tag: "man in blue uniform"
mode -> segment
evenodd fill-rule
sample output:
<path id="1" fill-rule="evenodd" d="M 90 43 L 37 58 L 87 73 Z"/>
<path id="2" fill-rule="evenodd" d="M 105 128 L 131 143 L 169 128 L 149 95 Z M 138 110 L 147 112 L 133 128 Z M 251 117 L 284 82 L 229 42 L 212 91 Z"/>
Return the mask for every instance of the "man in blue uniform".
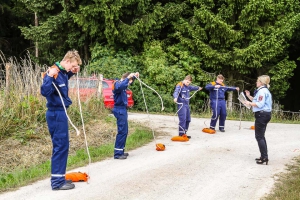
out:
<path id="1" fill-rule="evenodd" d="M 76 186 L 65 179 L 66 167 L 67 163 L 69 146 L 68 120 L 64 108 L 65 105 L 66 109 L 72 104 L 72 102 L 68 95 L 68 79 L 80 70 L 79 64 L 80 66 L 82 63 L 81 58 L 76 50 L 71 50 L 73 51 L 68 51 L 61 62 L 57 62 L 50 68 L 48 70 L 43 79 L 43 83 L 41 87 L 41 93 L 47 100 L 47 105 L 46 119 L 51 137 L 53 147 L 52 151 L 51 166 L 51 186 L 53 190 L 65 190 L 72 189 Z M 60 92 L 63 101 L 63 103 L 59 95 Z M 58 94 L 57 88 L 59 92 Z"/>
<path id="2" fill-rule="evenodd" d="M 114 97 L 114 104 L 113 113 L 114 115 L 117 119 L 117 126 L 118 132 L 116 138 L 114 152 L 114 158 L 117 159 L 126 159 L 129 154 L 124 152 L 128 133 L 128 121 L 127 106 L 128 102 L 126 90 L 128 87 L 130 83 L 131 85 L 135 77 L 139 77 L 139 73 L 137 72 L 135 73 L 127 73 L 123 74 L 121 80 L 114 83 L 113 91 Z"/>
<path id="3" fill-rule="evenodd" d="M 183 81 L 179 82 L 176 86 L 173 94 L 174 102 L 177 103 L 178 110 L 179 124 L 179 136 L 185 135 L 188 130 L 189 126 L 191 120 L 189 103 L 190 95 L 190 91 L 192 91 L 201 90 L 202 88 L 198 86 L 191 86 L 192 78 L 190 75 L 187 75 Z M 186 137 L 190 138 L 192 137 L 188 136 Z"/>
<path id="4" fill-rule="evenodd" d="M 238 92 L 239 88 L 237 87 L 230 87 L 226 86 L 223 82 L 225 78 L 221 75 L 222 74 L 218 75 L 216 81 L 210 83 L 206 85 L 205 89 L 209 91 L 210 101 L 210 105 L 213 113 L 210 124 L 210 129 L 216 130 L 215 129 L 215 127 L 218 119 L 219 117 L 219 129 L 221 132 L 225 132 L 225 122 L 227 114 L 226 109 L 225 93 L 228 91 L 232 91 L 237 90 Z"/>

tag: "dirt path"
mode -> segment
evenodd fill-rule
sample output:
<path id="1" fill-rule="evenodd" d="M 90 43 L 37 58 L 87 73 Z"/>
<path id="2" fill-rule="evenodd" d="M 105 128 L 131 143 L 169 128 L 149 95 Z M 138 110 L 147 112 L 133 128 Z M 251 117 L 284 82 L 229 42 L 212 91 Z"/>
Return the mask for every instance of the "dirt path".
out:
<path id="1" fill-rule="evenodd" d="M 259 199 L 272 188 L 274 181 L 274 175 L 284 170 L 287 163 L 291 162 L 292 158 L 299 155 L 300 150 L 300 138 L 299 125 L 269 123 L 266 134 L 269 151 L 269 165 L 257 165 L 253 159 L 260 155 L 254 136 L 254 131 L 249 129 L 253 122 L 242 122 L 241 130 L 239 130 L 240 121 L 226 121 L 226 133 L 218 132 L 212 135 L 206 134 L 201 131 L 205 126 L 204 122 L 209 125 L 209 119 L 200 119 L 192 118 L 189 133 L 193 138 L 188 142 L 171 142 L 171 137 L 177 135 L 177 128 L 174 116 L 151 115 L 151 125 L 157 130 L 167 132 L 171 135 L 157 138 L 157 142 L 166 144 L 166 150 L 162 152 L 155 151 L 155 141 L 140 148 L 129 152 L 130 155 L 127 160 L 119 160 L 109 159 L 93 164 L 88 167 L 79 168 L 71 171 L 89 171 L 91 176 L 90 183 L 76 183 L 76 189 L 68 191 L 52 191 L 50 187 L 50 179 L 42 180 L 13 192 L 1 194 L 0 199 L 22 199 L 26 200 L 45 199 L 57 200 L 62 199 L 82 200 L 86 199 L 117 200 L 121 199 L 136 200 L 149 200 L 156 199 L 165 200 L 188 199 L 196 200 L 203 199 L 207 200 L 211 199 L 230 200 L 236 199 L 241 200 Z M 148 122 L 148 115 L 143 114 L 129 113 L 129 120 Z"/>

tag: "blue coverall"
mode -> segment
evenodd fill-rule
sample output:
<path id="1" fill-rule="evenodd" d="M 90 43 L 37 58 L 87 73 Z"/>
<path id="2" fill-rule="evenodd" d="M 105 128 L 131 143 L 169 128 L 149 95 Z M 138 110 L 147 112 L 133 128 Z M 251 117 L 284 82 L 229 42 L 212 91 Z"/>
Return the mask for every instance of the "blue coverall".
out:
<path id="1" fill-rule="evenodd" d="M 47 99 L 47 103 L 46 120 L 48 125 L 48 129 L 50 133 L 53 147 L 52 151 L 51 164 L 51 185 L 52 189 L 56 189 L 60 187 L 65 184 L 65 177 L 67 161 L 68 157 L 69 145 L 68 120 L 65 112 L 63 106 L 62 102 L 57 91 L 51 82 L 53 82 L 59 90 L 62 96 L 64 103 L 67 109 L 72 103 L 72 102 L 68 95 L 68 79 L 75 74 L 71 72 L 67 72 L 61 68 L 56 79 L 45 74 L 41 88 L 41 94 Z"/>
<path id="2" fill-rule="evenodd" d="M 127 106 L 128 102 L 126 90 L 129 84 L 129 80 L 130 79 L 126 78 L 122 81 L 119 81 L 115 82 L 113 91 L 114 97 L 114 104 L 113 113 L 117 120 L 117 129 L 118 129 L 115 143 L 114 154 L 114 158 L 118 158 L 124 154 L 125 146 L 128 133 L 128 121 Z"/>
<path id="3" fill-rule="evenodd" d="M 219 130 L 224 130 L 225 126 L 225 122 L 227 114 L 226 109 L 225 93 L 228 91 L 233 91 L 237 89 L 234 87 L 225 86 L 224 84 L 220 84 L 216 82 L 213 82 L 206 85 L 205 89 L 209 91 L 210 101 L 210 105 L 213 113 L 210 124 L 210 128 L 214 130 L 218 119 L 219 117 Z M 216 85 L 221 85 L 221 87 L 219 88 L 215 88 Z"/>
<path id="4" fill-rule="evenodd" d="M 177 98 L 177 107 L 179 111 L 178 110 L 179 124 L 179 136 L 181 136 L 187 132 L 189 127 L 190 122 L 191 120 L 189 103 L 190 95 L 190 91 L 194 91 L 199 90 L 199 87 L 197 86 L 190 86 L 192 85 L 187 86 L 185 85 L 181 82 L 179 82 L 176 86 L 173 95 L 174 98 Z"/>

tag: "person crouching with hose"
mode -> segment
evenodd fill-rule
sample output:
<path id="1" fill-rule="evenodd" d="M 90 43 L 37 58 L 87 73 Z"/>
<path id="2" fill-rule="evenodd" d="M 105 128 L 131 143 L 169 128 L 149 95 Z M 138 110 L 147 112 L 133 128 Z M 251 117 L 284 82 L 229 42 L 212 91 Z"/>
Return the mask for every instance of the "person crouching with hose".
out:
<path id="1" fill-rule="evenodd" d="M 187 75 L 183 81 L 179 82 L 176 86 L 173 94 L 174 102 L 177 103 L 179 123 L 179 136 L 183 136 L 188 131 L 189 125 L 191 120 L 189 103 L 190 95 L 190 91 L 193 91 L 202 90 L 202 88 L 198 86 L 191 86 L 192 78 L 190 75 Z M 191 138 L 191 135 L 186 137 Z"/>
<path id="2" fill-rule="evenodd" d="M 216 77 L 216 81 L 210 83 L 206 85 L 205 89 L 209 91 L 210 103 L 211 108 L 213 113 L 210 124 L 210 129 L 215 130 L 215 126 L 219 117 L 219 129 L 221 132 L 225 132 L 225 122 L 227 114 L 226 109 L 225 93 L 228 91 L 232 91 L 236 90 L 239 91 L 239 87 L 231 87 L 225 86 L 224 82 L 225 78 L 221 74 Z"/>
<path id="3" fill-rule="evenodd" d="M 65 178 L 68 155 L 69 147 L 69 138 L 68 121 L 67 114 L 65 110 L 72 104 L 72 102 L 68 95 L 68 80 L 76 73 L 80 71 L 79 65 L 83 64 L 80 57 L 76 50 L 71 50 L 73 51 L 68 51 L 61 62 L 57 62 L 44 74 L 43 81 L 41 88 L 41 93 L 47 100 L 47 104 L 46 119 L 48 127 L 51 137 L 53 147 L 52 151 L 51 164 L 51 186 L 53 190 L 67 190 L 72 189 L 76 186 L 69 181 L 66 181 Z"/>
<path id="4" fill-rule="evenodd" d="M 126 90 L 130 84 L 132 84 L 135 78 L 135 77 L 139 77 L 139 73 L 138 72 L 134 73 L 130 73 L 128 72 L 124 74 L 123 73 L 121 80 L 115 82 L 114 85 L 112 89 L 114 96 L 114 104 L 113 113 L 117 120 L 117 133 L 115 142 L 114 153 L 114 159 L 126 159 L 129 154 L 124 152 L 125 150 L 125 146 L 128 133 L 128 121 L 127 106 L 128 102 Z"/>

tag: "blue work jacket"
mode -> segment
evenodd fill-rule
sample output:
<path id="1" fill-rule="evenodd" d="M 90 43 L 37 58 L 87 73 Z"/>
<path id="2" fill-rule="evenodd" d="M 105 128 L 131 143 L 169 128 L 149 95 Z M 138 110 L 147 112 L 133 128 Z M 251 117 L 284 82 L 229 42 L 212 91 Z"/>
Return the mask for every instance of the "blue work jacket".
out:
<path id="1" fill-rule="evenodd" d="M 129 83 L 129 79 L 127 78 L 121 81 L 117 81 L 114 83 L 114 87 L 112 91 L 113 91 L 114 97 L 114 107 L 127 107 L 128 103 L 127 95 L 126 90 L 128 87 Z"/>
<path id="2" fill-rule="evenodd" d="M 228 91 L 232 91 L 236 90 L 236 87 L 231 86 L 227 86 L 223 84 L 220 84 L 216 82 L 212 82 L 208 84 L 205 87 L 205 89 L 209 91 L 210 100 L 225 100 L 225 93 Z M 221 85 L 221 87 L 219 88 L 215 88 L 216 85 Z"/>
<path id="3" fill-rule="evenodd" d="M 41 87 L 41 94 L 47 99 L 47 103 L 46 105 L 48 109 L 54 109 L 54 110 L 63 108 L 63 105 L 59 95 L 56 89 L 52 83 L 52 82 L 55 84 L 59 91 L 66 107 L 67 109 L 72 103 L 72 102 L 68 95 L 68 80 L 75 74 L 61 69 L 59 70 L 57 78 L 51 77 L 46 74 L 43 79 L 43 83 Z"/>
<path id="4" fill-rule="evenodd" d="M 176 85 L 173 95 L 174 98 L 177 98 L 177 103 L 189 104 L 190 95 L 190 91 L 194 91 L 199 90 L 199 86 L 190 86 L 192 85 L 187 86 L 181 82 L 180 82 Z"/>

